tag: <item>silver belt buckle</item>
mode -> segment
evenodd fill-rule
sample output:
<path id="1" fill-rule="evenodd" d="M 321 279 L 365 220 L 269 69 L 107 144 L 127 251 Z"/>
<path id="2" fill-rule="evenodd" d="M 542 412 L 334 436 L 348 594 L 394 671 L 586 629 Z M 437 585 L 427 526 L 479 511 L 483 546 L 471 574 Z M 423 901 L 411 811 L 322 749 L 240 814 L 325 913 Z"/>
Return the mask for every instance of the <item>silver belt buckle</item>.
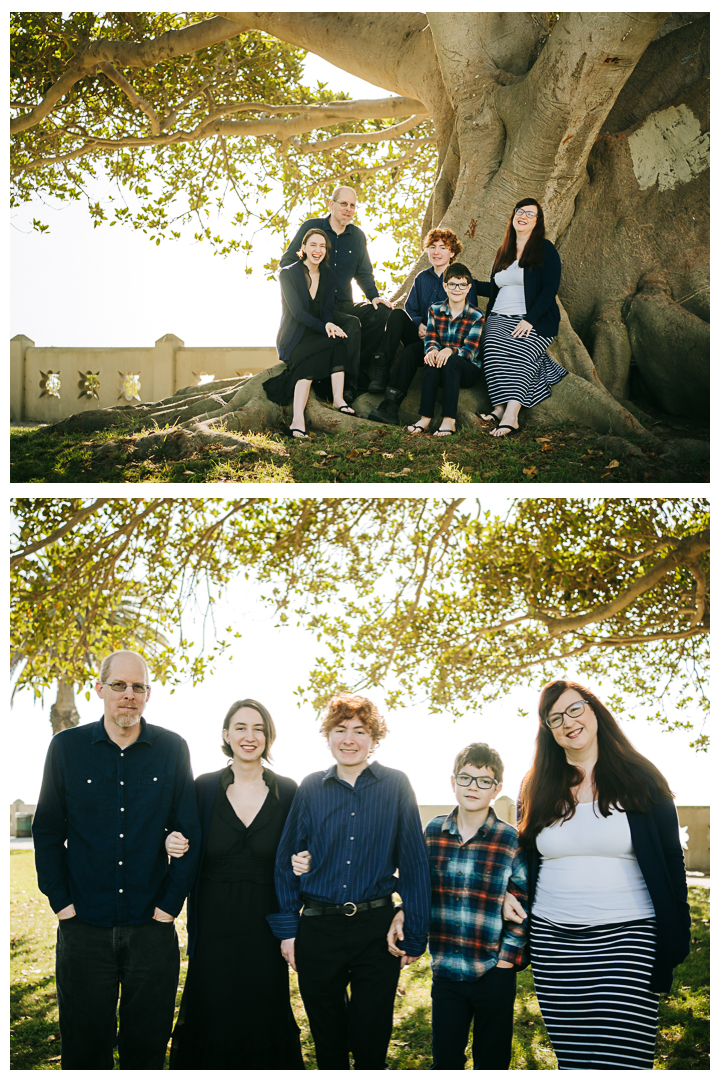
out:
<path id="1" fill-rule="evenodd" d="M 342 907 L 350 907 L 354 910 L 347 912 L 347 911 L 343 913 L 345 916 L 350 917 L 354 916 L 357 912 L 357 905 L 352 902 L 345 902 Z"/>

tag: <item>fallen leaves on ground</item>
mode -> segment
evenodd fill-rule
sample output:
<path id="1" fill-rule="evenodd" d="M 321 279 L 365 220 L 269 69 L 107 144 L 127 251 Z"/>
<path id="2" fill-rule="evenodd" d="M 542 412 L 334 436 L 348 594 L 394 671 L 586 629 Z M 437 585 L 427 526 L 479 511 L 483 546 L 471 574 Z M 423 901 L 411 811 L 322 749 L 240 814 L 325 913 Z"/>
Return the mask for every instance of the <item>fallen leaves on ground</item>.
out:
<path id="1" fill-rule="evenodd" d="M 538 471 L 536 466 L 532 465 L 532 466 L 523 469 L 523 473 L 528 476 L 532 477 L 536 476 Z"/>

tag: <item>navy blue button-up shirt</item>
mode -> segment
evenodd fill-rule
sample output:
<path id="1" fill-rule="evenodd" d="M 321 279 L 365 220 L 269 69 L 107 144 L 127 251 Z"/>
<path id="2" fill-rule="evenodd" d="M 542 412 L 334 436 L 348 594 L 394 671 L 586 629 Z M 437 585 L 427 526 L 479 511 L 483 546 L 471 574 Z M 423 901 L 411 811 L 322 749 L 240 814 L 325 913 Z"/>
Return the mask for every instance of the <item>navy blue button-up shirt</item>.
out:
<path id="1" fill-rule="evenodd" d="M 403 950 L 412 956 L 420 956 L 426 948 L 430 913 L 430 882 L 429 867 L 416 798 L 406 774 L 373 762 L 358 775 L 354 786 L 338 778 L 336 764 L 327 771 L 314 773 L 304 779 L 297 791 L 277 851 L 275 878 L 280 913 L 266 916 L 274 934 L 281 939 L 295 938 L 303 898 L 331 904 L 367 901 L 400 892 L 405 910 Z M 292 873 L 291 854 L 307 849 L 311 852 L 312 871 L 298 878 Z"/>
<path id="2" fill-rule="evenodd" d="M 355 279 L 369 301 L 379 295 L 374 278 L 372 265 L 367 252 L 366 238 L 361 229 L 351 223 L 347 225 L 342 233 L 338 234 L 332 229 L 329 217 L 307 220 L 300 228 L 280 260 L 280 267 L 287 267 L 298 260 L 297 253 L 308 230 L 315 228 L 320 229 L 326 233 L 330 242 L 329 262 L 335 273 L 336 285 L 336 301 L 341 302 L 352 301 L 352 280 Z"/>
<path id="3" fill-rule="evenodd" d="M 141 732 L 135 742 L 122 748 L 108 737 L 102 720 L 62 731 L 53 737 L 47 754 L 42 787 L 32 827 L 39 887 L 56 913 L 72 903 L 80 921 L 100 926 L 138 925 L 152 919 L 155 906 L 174 916 L 178 915 L 195 877 L 200 848 L 200 829 L 188 748 L 181 736 L 141 719 Z M 185 857 L 168 861 L 164 846 L 166 833 L 178 828 L 191 842 Z"/>

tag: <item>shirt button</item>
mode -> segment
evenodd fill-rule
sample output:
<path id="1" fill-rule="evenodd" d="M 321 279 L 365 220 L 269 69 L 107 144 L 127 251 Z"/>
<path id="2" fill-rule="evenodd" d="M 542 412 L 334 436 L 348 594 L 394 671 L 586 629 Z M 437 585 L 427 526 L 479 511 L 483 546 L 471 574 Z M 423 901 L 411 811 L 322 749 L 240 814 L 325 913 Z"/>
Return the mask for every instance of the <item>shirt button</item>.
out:
<path id="1" fill-rule="evenodd" d="M 122 757 L 124 757 L 124 752 L 121 752 L 120 755 Z"/>
<path id="2" fill-rule="evenodd" d="M 124 786 L 124 782 L 122 781 L 120 781 L 120 785 L 123 786 Z"/>
<path id="3" fill-rule="evenodd" d="M 89 784 L 92 782 L 91 779 L 88 779 L 87 782 Z"/>
<path id="4" fill-rule="evenodd" d="M 347 887 L 347 885 L 343 885 L 343 888 L 346 889 Z"/>
<path id="5" fill-rule="evenodd" d="M 123 864 L 121 860 L 118 864 L 118 865 L 122 866 Z"/>
<path id="6" fill-rule="evenodd" d="M 355 816 L 355 812 L 351 812 L 351 816 Z"/>
<path id="7" fill-rule="evenodd" d="M 352 841 L 354 841 L 354 837 L 351 836 L 350 839 Z"/>
<path id="8" fill-rule="evenodd" d="M 157 781 L 157 777 L 154 777 L 153 780 L 156 781 Z"/>
<path id="9" fill-rule="evenodd" d="M 119 893 L 123 893 L 123 889 L 119 889 Z"/>
<path id="10" fill-rule="evenodd" d="M 120 839 L 121 838 L 124 838 L 124 834 L 119 834 Z"/>
<path id="11" fill-rule="evenodd" d="M 347 865 L 350 865 L 351 864 L 349 859 L 348 861 L 347 859 Z"/>
<path id="12" fill-rule="evenodd" d="M 121 807 L 120 810 L 122 812 L 124 812 L 124 807 Z"/>

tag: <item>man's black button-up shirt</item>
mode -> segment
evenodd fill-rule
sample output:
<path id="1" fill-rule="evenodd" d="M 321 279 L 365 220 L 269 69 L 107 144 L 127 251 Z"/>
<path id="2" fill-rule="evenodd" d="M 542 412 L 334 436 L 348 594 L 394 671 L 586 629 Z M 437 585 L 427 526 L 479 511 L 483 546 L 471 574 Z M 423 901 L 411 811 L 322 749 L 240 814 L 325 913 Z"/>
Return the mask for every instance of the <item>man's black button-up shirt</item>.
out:
<path id="1" fill-rule="evenodd" d="M 135 742 L 122 749 L 108 737 L 103 721 L 61 731 L 53 737 L 48 751 L 41 792 L 32 827 L 39 886 L 56 913 L 72 903 L 80 920 L 98 926 L 138 925 L 152 919 L 155 906 L 176 917 L 194 880 L 200 848 L 200 829 L 187 743 L 177 734 L 141 719 L 141 732 Z M 178 829 L 191 841 L 188 853 L 168 863 L 164 842 L 168 831 Z"/>
<path id="2" fill-rule="evenodd" d="M 374 278 L 372 265 L 368 254 L 365 234 L 356 226 L 349 223 L 341 234 L 335 233 L 330 224 L 330 216 L 307 220 L 299 229 L 280 261 L 280 267 L 286 267 L 298 261 L 297 253 L 308 230 L 315 228 L 323 230 L 328 236 L 330 244 L 329 262 L 335 273 L 337 302 L 352 301 L 352 280 L 355 279 L 369 302 L 379 294 Z"/>

